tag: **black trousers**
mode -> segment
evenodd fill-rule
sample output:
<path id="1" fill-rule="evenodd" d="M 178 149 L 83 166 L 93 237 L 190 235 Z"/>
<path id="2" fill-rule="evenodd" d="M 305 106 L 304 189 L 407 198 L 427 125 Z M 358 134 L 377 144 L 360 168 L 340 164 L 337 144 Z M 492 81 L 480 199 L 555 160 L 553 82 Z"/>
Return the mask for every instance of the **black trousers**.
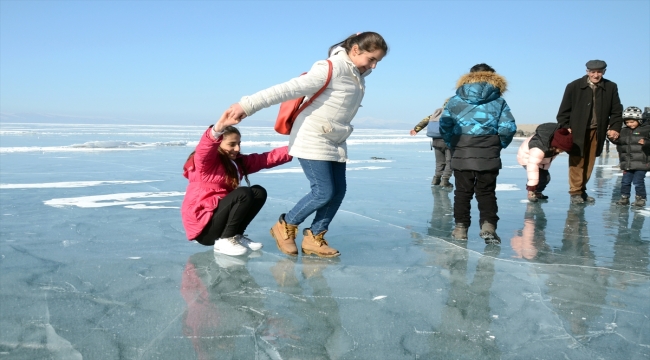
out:
<path id="1" fill-rule="evenodd" d="M 542 192 L 544 191 L 551 180 L 550 172 L 548 170 L 539 168 L 539 181 L 536 192 Z"/>
<path id="2" fill-rule="evenodd" d="M 215 210 L 211 219 L 201 233 L 195 240 L 201 244 L 208 246 L 214 245 L 215 241 L 221 238 L 226 238 L 238 235 L 242 235 L 247 227 L 252 221 L 264 205 L 267 198 L 267 193 L 265 189 L 257 184 L 250 187 L 239 187 L 220 200 L 218 206 Z"/>
<path id="3" fill-rule="evenodd" d="M 475 193 L 476 195 L 480 217 L 479 225 L 482 225 L 486 221 L 496 226 L 499 219 L 497 215 L 498 210 L 496 194 L 495 195 L 496 181 L 500 170 L 488 171 L 468 171 L 454 170 L 455 185 L 454 208 L 454 214 L 455 222 L 465 224 L 469 227 L 471 223 L 471 201 Z"/>

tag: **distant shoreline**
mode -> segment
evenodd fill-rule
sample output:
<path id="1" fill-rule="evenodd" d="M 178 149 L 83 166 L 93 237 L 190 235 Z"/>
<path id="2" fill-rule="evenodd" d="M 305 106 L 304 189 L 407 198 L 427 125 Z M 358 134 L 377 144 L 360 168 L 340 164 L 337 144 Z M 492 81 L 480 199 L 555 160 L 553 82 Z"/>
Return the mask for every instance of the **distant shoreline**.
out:
<path id="1" fill-rule="evenodd" d="M 206 127 L 212 123 L 203 124 L 195 121 L 189 121 L 185 123 L 181 122 L 162 122 L 158 123 L 151 121 L 134 122 L 132 121 L 106 121 L 109 119 L 98 119 L 94 121 L 85 119 L 76 121 L 65 121 L 60 118 L 52 119 L 25 120 L 19 119 L 1 118 L 0 125 L 15 124 L 35 124 L 33 125 L 43 124 L 54 125 L 52 124 L 71 125 L 107 126 L 116 125 L 147 126 L 169 126 L 173 127 L 186 126 L 193 126 Z M 352 122 L 356 129 L 400 130 L 407 129 L 406 131 L 412 129 L 411 124 L 394 124 L 390 126 L 367 127 L 368 123 L 356 124 Z M 528 137 L 534 134 L 535 130 L 539 124 L 521 124 L 517 123 L 517 131 L 514 137 Z M 252 120 L 245 120 L 238 125 L 246 127 L 272 127 L 273 123 L 266 121 Z"/>
<path id="2" fill-rule="evenodd" d="M 539 125 L 540 124 L 517 124 L 517 131 L 514 136 L 517 137 L 521 137 L 526 138 L 534 134 L 536 129 Z"/>

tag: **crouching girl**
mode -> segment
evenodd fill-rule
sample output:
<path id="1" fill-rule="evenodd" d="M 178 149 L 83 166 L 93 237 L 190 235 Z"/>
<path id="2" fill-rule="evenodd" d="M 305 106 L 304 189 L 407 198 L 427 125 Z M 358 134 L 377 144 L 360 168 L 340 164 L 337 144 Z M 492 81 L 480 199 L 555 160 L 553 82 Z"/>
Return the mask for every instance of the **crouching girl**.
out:
<path id="1" fill-rule="evenodd" d="M 184 175 L 189 181 L 181 210 L 182 220 L 187 238 L 207 246 L 214 246 L 214 251 L 228 255 L 236 256 L 245 254 L 249 250 L 258 250 L 262 248 L 261 243 L 251 241 L 244 234 L 245 230 L 264 205 L 267 197 L 266 190 L 258 185 L 250 186 L 247 175 L 265 169 L 274 167 L 291 161 L 292 157 L 288 155 L 287 145 L 265 153 L 244 155 L 240 154 L 241 133 L 233 125 L 238 122 L 229 118 L 227 110 L 216 123 L 205 131 L 196 148 L 184 165 Z M 248 186 L 240 186 L 241 179 L 245 179 Z"/>
<path id="2" fill-rule="evenodd" d="M 518 163 L 527 170 L 527 180 L 528 200 L 531 202 L 536 202 L 540 199 L 544 200 L 549 198 L 542 193 L 551 180 L 550 174 L 548 170 L 552 162 L 558 154 L 564 151 L 569 152 L 573 145 L 573 140 L 572 135 L 567 129 L 563 129 L 556 123 L 545 123 L 538 126 L 535 131 L 535 134 L 526 139 L 519 148 L 517 156 Z"/>

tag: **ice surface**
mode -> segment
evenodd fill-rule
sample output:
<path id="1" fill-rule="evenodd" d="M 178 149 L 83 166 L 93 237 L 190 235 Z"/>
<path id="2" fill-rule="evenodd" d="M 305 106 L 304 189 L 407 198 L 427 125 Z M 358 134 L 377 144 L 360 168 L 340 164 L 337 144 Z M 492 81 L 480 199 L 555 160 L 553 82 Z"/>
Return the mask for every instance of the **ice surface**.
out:
<path id="1" fill-rule="evenodd" d="M 0 133 L 0 358 L 13 359 L 436 359 L 444 358 L 485 359 L 646 359 L 650 357 L 650 210 L 615 206 L 621 177 L 615 150 L 598 159 L 588 192 L 597 199 L 594 205 L 569 205 L 566 155 L 560 155 L 553 165 L 548 201 L 533 204 L 526 201 L 525 172 L 516 162 L 517 141 L 504 151 L 498 190 L 500 246 L 486 246 L 479 237 L 475 201 L 469 242 L 451 242 L 453 193 L 430 185 L 435 161 L 425 136 L 408 137 L 408 130 L 356 130 L 349 142 L 348 194 L 326 237 L 343 255 L 332 260 L 301 256 L 293 259 L 279 252 L 268 232 L 280 213 L 288 211 L 310 188 L 296 161 L 249 176 L 252 182 L 265 186 L 270 194 L 266 205 L 248 229 L 249 237 L 266 245 L 262 250 L 242 257 L 215 256 L 211 248 L 186 241 L 178 213 L 186 183 L 181 166 L 203 131 L 203 127 L 22 124 L 1 124 Z M 245 152 L 260 152 L 287 141 L 270 128 L 242 128 Z"/>

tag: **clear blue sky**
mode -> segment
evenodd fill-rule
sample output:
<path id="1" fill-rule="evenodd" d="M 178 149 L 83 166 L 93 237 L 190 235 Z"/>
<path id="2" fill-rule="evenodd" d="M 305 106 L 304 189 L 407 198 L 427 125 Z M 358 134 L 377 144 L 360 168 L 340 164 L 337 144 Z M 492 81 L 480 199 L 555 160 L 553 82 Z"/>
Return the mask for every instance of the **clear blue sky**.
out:
<path id="1" fill-rule="evenodd" d="M 391 51 L 367 79 L 367 93 L 354 123 L 363 128 L 392 127 L 410 128 L 454 94 L 456 80 L 476 63 L 486 62 L 509 80 L 509 89 L 505 96 L 518 123 L 553 122 L 566 84 L 585 74 L 585 62 L 593 58 L 608 61 L 607 78 L 618 83 L 623 106 L 650 106 L 650 1 L 208 1 L 0 1 L 0 120 L 5 122 L 26 121 L 46 121 L 91 123 L 210 124 L 230 105 L 244 96 L 298 75 L 325 57 L 329 46 L 358 31 L 376 31 L 385 36 Z M 277 106 L 248 118 L 250 125 L 272 124 L 277 111 Z"/>

